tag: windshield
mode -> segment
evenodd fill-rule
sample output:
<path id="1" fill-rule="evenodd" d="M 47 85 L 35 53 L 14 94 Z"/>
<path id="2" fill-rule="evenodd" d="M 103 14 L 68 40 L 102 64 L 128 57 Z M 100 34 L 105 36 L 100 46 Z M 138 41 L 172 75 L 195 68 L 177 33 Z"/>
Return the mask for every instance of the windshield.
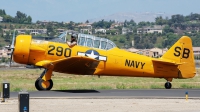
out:
<path id="1" fill-rule="evenodd" d="M 85 46 L 93 48 L 95 48 L 107 50 L 111 49 L 117 46 L 110 40 L 105 38 L 96 37 L 91 35 L 83 34 L 78 34 L 78 45 Z"/>

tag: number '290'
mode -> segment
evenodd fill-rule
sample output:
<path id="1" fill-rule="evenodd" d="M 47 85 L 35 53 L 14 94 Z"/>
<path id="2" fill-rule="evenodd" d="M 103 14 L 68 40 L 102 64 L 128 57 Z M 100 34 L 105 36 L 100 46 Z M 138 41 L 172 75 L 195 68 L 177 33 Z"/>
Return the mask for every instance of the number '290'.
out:
<path id="1" fill-rule="evenodd" d="M 64 55 L 66 57 L 70 57 L 71 55 L 71 49 L 69 48 L 64 48 L 60 46 L 56 47 L 53 45 L 49 45 L 48 49 L 49 47 L 48 54 L 51 55 L 63 56 Z M 53 52 L 56 51 L 55 53 Z"/>

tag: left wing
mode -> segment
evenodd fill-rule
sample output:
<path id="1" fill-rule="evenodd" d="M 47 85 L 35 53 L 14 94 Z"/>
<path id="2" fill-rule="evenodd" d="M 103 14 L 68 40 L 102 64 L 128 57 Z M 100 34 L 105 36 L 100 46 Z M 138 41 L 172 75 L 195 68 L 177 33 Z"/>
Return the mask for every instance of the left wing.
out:
<path id="1" fill-rule="evenodd" d="M 89 75 L 94 73 L 99 63 L 99 61 L 88 57 L 78 56 L 74 56 L 76 57 L 71 57 L 58 60 L 53 61 L 47 60 L 41 61 L 36 63 L 36 66 L 41 66 L 48 69 L 52 69 L 54 71 L 64 73 L 78 74 Z"/>

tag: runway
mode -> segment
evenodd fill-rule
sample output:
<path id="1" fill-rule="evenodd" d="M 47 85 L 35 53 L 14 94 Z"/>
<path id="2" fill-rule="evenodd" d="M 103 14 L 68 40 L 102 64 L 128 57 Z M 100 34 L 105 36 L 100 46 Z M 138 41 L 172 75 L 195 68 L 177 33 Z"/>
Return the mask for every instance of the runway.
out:
<path id="1" fill-rule="evenodd" d="M 92 111 L 99 112 L 156 112 L 199 112 L 200 110 L 199 103 L 200 105 L 200 89 L 168 89 L 170 90 L 162 89 L 150 89 L 146 90 L 137 89 L 133 90 L 63 90 L 41 91 L 32 91 L 28 92 L 30 96 L 30 111 L 39 112 L 94 112 Z M 10 92 L 10 99 L 7 99 L 5 103 L 0 103 L 0 107 L 2 112 L 14 112 L 19 109 L 18 92 Z M 185 98 L 185 92 L 188 92 L 189 96 L 187 100 Z"/>
<path id="2" fill-rule="evenodd" d="M 185 95 L 187 91 L 189 98 L 200 99 L 200 89 L 151 89 L 143 90 L 137 89 L 135 90 L 60 90 L 42 91 L 32 91 L 28 92 L 30 96 L 30 98 L 69 98 L 74 99 L 72 98 L 77 98 L 90 99 L 88 98 L 95 99 L 101 98 L 104 99 L 127 99 L 134 98 L 143 99 L 147 98 L 148 99 L 161 99 L 165 98 L 168 99 L 185 98 Z M 11 92 L 10 95 L 11 98 L 15 98 L 18 97 L 19 92 Z"/>

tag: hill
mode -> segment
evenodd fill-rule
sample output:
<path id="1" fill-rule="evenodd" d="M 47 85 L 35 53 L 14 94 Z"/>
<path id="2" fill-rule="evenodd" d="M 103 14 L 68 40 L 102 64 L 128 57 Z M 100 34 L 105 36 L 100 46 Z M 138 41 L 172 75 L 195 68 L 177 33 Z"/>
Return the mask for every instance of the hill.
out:
<path id="1" fill-rule="evenodd" d="M 103 19 L 107 21 L 114 20 L 120 22 L 124 22 L 125 20 L 130 21 L 131 19 L 135 21 L 137 23 L 142 22 L 140 21 L 144 21 L 155 22 L 155 18 L 158 17 L 162 16 L 164 18 L 168 17 L 169 19 L 172 15 L 173 14 L 161 13 L 146 12 L 144 13 L 132 13 L 120 12 L 122 13 L 117 13 L 110 15 L 108 15 L 103 17 L 91 19 L 88 20 L 91 22 L 101 21 Z"/>

